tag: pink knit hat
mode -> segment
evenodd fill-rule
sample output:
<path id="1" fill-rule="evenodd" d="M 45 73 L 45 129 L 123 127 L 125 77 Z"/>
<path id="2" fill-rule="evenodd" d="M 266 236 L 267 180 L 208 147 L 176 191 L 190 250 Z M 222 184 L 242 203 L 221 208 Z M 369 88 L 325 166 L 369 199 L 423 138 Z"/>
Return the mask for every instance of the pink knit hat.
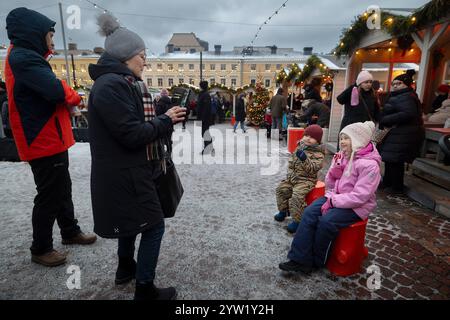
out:
<path id="1" fill-rule="evenodd" d="M 359 73 L 359 74 L 356 81 L 356 85 L 358 86 L 362 83 L 366 81 L 371 80 L 373 81 L 373 76 L 367 71 L 364 70 Z M 357 86 L 352 89 L 351 98 L 351 106 L 355 106 L 359 105 L 359 94 Z"/>
<path id="2" fill-rule="evenodd" d="M 373 77 L 372 74 L 365 70 L 362 70 L 358 75 L 358 76 L 356 80 L 356 85 L 358 86 L 362 83 L 366 81 L 371 80 L 373 81 Z"/>

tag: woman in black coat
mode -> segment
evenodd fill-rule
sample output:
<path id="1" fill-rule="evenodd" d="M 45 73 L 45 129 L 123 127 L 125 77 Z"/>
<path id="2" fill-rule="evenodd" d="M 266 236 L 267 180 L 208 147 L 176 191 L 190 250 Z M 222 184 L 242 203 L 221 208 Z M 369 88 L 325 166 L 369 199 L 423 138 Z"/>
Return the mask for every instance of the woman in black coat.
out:
<path id="1" fill-rule="evenodd" d="M 103 238 L 118 238 L 118 249 L 119 263 L 116 275 L 116 284 L 125 283 L 136 277 L 135 300 L 154 299 L 173 299 L 176 295 L 175 288 L 157 289 L 153 283 L 160 246 L 164 230 L 164 218 L 155 185 L 155 180 L 162 172 L 161 164 L 164 159 L 159 153 L 152 152 L 156 143 L 173 129 L 173 124 L 183 120 L 184 108 L 175 107 L 149 121 L 145 121 L 142 92 L 139 83 L 146 62 L 144 41 L 135 33 L 119 26 L 115 18 L 108 14 L 102 14 L 98 19 L 102 34 L 107 36 L 105 43 L 105 51 L 96 64 L 89 65 L 89 73 L 94 82 L 89 99 L 89 129 L 91 156 L 91 193 L 95 232 Z M 134 259 L 134 249 L 137 234 L 141 234 L 137 263 Z"/>
<path id="2" fill-rule="evenodd" d="M 235 118 L 234 131 L 233 131 L 235 134 L 238 125 L 240 121 L 240 126 L 244 133 L 246 133 L 245 124 L 246 112 L 245 103 L 244 99 L 246 95 L 247 94 L 244 93 L 240 94 L 238 99 L 236 103 Z"/>
<path id="3" fill-rule="evenodd" d="M 341 124 L 340 131 L 345 127 L 350 124 L 357 122 L 373 121 L 378 124 L 379 120 L 380 110 L 377 98 L 372 87 L 372 83 L 373 79 L 371 74 L 366 71 L 361 71 L 356 80 L 356 85 L 351 85 L 337 97 L 337 101 L 344 106 L 344 115 Z"/>
<path id="4" fill-rule="evenodd" d="M 382 183 L 379 189 L 385 189 L 386 192 L 396 194 L 403 193 L 404 163 L 412 163 L 415 158 L 419 155 L 420 149 L 424 139 L 424 131 L 421 106 L 420 101 L 411 87 L 413 72 L 400 75 L 393 80 L 392 85 L 392 91 L 383 109 L 380 122 L 380 128 L 391 128 L 391 129 L 378 148 L 382 158 L 385 163 L 385 171 Z"/>

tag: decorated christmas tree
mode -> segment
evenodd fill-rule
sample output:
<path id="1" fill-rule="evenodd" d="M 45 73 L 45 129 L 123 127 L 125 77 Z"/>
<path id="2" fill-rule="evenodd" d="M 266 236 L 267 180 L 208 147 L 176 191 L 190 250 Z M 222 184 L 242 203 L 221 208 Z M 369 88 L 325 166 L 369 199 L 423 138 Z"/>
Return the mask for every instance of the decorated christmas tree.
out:
<path id="1" fill-rule="evenodd" d="M 255 88 L 255 92 L 253 96 L 253 103 L 248 105 L 247 113 L 248 119 L 251 125 L 260 126 L 264 121 L 264 117 L 266 109 L 269 103 L 269 93 L 267 89 L 262 86 L 262 81 L 257 81 Z"/>

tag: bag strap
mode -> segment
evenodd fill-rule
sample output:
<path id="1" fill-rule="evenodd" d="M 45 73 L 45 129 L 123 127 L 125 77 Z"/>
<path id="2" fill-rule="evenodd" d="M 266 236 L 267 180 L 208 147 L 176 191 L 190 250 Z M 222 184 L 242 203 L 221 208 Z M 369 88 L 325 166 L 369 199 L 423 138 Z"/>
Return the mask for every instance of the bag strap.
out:
<path id="1" fill-rule="evenodd" d="M 364 99 L 360 93 L 359 94 L 359 99 L 362 101 L 368 115 L 370 120 L 375 123 L 376 122 L 372 119 L 374 118 L 372 117 L 368 107 Z"/>

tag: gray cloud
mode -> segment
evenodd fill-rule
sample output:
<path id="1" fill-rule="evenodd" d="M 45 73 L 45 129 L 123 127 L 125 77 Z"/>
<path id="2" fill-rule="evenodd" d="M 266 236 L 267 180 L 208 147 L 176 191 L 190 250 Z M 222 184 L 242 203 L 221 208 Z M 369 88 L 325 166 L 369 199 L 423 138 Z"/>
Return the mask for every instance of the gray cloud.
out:
<path id="1" fill-rule="evenodd" d="M 94 2 L 114 13 L 123 25 L 141 35 L 152 52 L 161 53 L 173 32 L 193 32 L 201 39 L 209 42 L 211 51 L 214 44 L 222 44 L 223 50 L 231 50 L 234 46 L 249 45 L 257 30 L 257 25 L 262 23 L 285 1 L 263 0 L 232 0 L 212 1 L 208 0 L 186 1 L 169 0 L 163 1 L 149 1 L 141 0 L 125 1 L 113 0 L 109 1 L 99 0 Z M 338 41 L 342 28 L 349 25 L 356 15 L 364 11 L 369 5 L 376 4 L 381 7 L 416 8 L 425 4 L 427 0 L 358 0 L 326 0 L 310 1 L 290 0 L 285 8 L 281 9 L 261 31 L 255 43 L 262 46 L 275 44 L 279 47 L 292 47 L 299 51 L 306 46 L 313 46 L 315 52 L 329 52 Z M 97 32 L 95 15 L 102 12 L 84 0 L 63 0 L 63 11 L 71 4 L 79 5 L 81 9 L 82 28 L 78 30 L 66 30 L 67 37 L 78 44 L 78 48 L 87 48 L 91 49 L 95 46 L 103 46 L 104 39 Z M 56 48 L 62 48 L 62 40 L 58 7 L 56 1 L 43 0 L 27 1 L 12 0 L 0 2 L 0 44 L 8 44 L 5 19 L 8 12 L 16 7 L 23 6 L 39 11 L 57 22 L 55 40 Z M 202 19 L 216 22 L 193 21 L 188 19 Z M 162 18 L 141 16 L 141 15 L 167 17 Z M 178 17 L 184 19 L 169 19 L 168 17 Z M 219 23 L 218 21 L 235 23 Z"/>

